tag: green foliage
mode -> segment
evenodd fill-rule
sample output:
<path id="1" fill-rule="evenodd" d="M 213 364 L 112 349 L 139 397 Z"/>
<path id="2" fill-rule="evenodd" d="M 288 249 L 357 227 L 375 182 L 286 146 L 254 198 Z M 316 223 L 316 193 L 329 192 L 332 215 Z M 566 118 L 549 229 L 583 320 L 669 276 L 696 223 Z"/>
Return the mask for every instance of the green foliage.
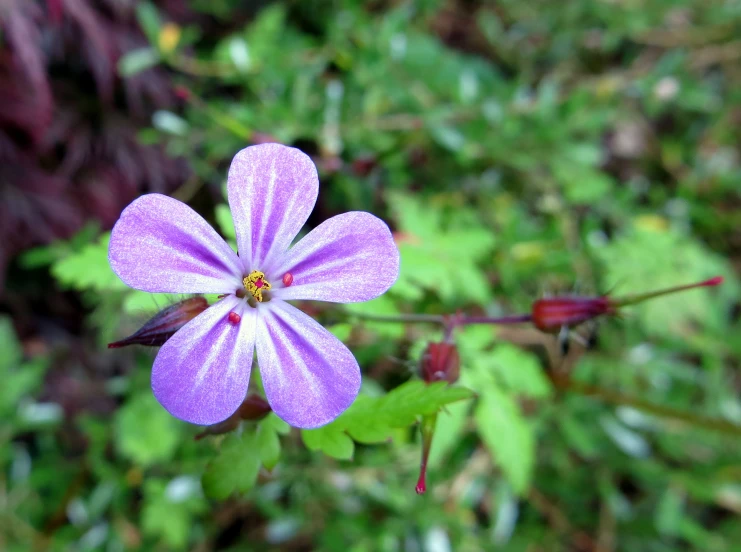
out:
<path id="1" fill-rule="evenodd" d="M 26 252 L 10 261 L 1 309 L 11 315 L 19 335 L 0 317 L 0 550 L 104 550 L 277 549 L 359 550 L 492 550 L 733 551 L 741 540 L 738 475 L 741 427 L 738 300 L 741 157 L 737 2 L 647 0 L 643 2 L 546 1 L 277 2 L 246 6 L 241 0 L 192 0 L 168 12 L 168 2 L 137 2 L 133 18 L 147 38 L 116 60 L 127 91 L 115 100 L 116 120 L 92 118 L 86 106 L 60 105 L 71 122 L 93 120 L 96 130 L 141 124 L 140 143 L 183 157 L 193 172 L 174 195 L 184 198 L 234 245 L 235 231 L 222 189 L 231 157 L 250 142 L 276 140 L 303 148 L 316 161 L 322 186 L 306 231 L 334 213 L 369 210 L 390 223 L 402 254 L 401 277 L 389 293 L 370 302 L 348 305 L 297 303 L 347 344 L 363 370 L 363 395 L 339 420 L 315 431 L 292 432 L 273 415 L 228 435 L 192 440 L 197 430 L 171 418 L 151 395 L 149 376 L 154 352 L 141 348 L 107 351 L 104 344 L 135 331 L 153 312 L 182 297 L 139 293 L 124 286 L 107 267 L 107 235 L 94 223 L 73 236 Z M 544 293 L 628 295 L 716 276 L 724 274 L 727 283 L 625 308 L 620 319 L 601 319 L 594 349 L 584 352 L 575 340 L 567 357 L 560 356 L 556 339 L 527 326 L 467 327 L 452 334 L 461 354 L 461 388 L 407 382 L 429 340 L 443 339 L 438 325 L 376 322 L 363 317 L 461 312 L 478 316 L 525 312 Z M 151 68 L 189 94 L 148 119 L 121 112 L 142 94 L 149 104 Z M 437 413 L 426 496 L 413 493 L 420 457 L 418 419 Z M 129 144 L 77 134 L 59 153 L 73 168 L 91 143 L 119 159 L 129 159 Z M 84 164 L 67 176 L 81 186 L 80 202 L 118 197 Z M 66 225 L 62 206 L 35 217 L 40 230 Z M 66 24 L 80 25 L 85 16 L 65 4 Z M 65 61 L 50 56 L 54 71 Z M 11 155 L 3 168 L 17 170 Z M 151 174 L 149 165 L 130 169 Z"/>
<path id="2" fill-rule="evenodd" d="M 253 431 L 245 431 L 239 434 L 229 434 L 221 444 L 218 456 L 211 461 L 208 465 L 202 479 L 203 487 L 207 495 L 215 499 L 225 499 L 234 493 L 247 493 L 255 484 L 260 467 L 262 454 L 259 445 L 257 433 Z"/>
<path id="3" fill-rule="evenodd" d="M 208 511 L 207 502 L 203 499 L 198 479 L 185 475 L 174 478 L 168 483 L 161 479 L 148 479 L 144 485 L 144 506 L 141 513 L 141 526 L 145 534 L 155 537 L 168 549 L 186 549 L 195 517 Z"/>
<path id="4" fill-rule="evenodd" d="M 659 227 L 638 227 L 627 232 L 596 251 L 606 268 L 606 278 L 610 285 L 615 286 L 614 295 L 618 296 L 629 293 L 639 293 L 706 279 L 717 274 L 723 274 L 730 278 L 730 283 L 718 289 L 710 291 L 701 289 L 671 296 L 664 297 L 628 308 L 637 313 L 639 320 L 648 332 L 665 336 L 681 333 L 690 323 L 699 321 L 718 327 L 722 325 L 726 312 L 724 306 L 739 295 L 739 288 L 733 281 L 727 263 L 694 240 L 673 229 L 664 227 L 665 221 L 658 219 Z M 650 218 L 643 224 L 652 222 Z"/>
<path id="5" fill-rule="evenodd" d="M 99 292 L 123 290 L 128 288 L 113 272 L 108 262 L 108 247 L 110 239 L 110 233 L 106 233 L 95 242 L 85 246 L 80 250 L 53 263 L 51 267 L 52 274 L 61 285 L 79 290 L 94 290 Z"/>
<path id="6" fill-rule="evenodd" d="M 0 387 L 0 443 L 5 424 L 14 419 L 17 414 L 17 406 L 21 400 L 36 390 L 40 384 L 46 368 L 46 363 L 42 360 L 34 362 L 23 362 L 21 349 L 9 318 L 2 316 L 0 320 L 0 379 L 3 383 Z"/>
<path id="7" fill-rule="evenodd" d="M 408 196 L 395 194 L 389 199 L 403 234 L 398 241 L 402 260 L 400 277 L 392 290 L 406 299 L 420 299 L 423 288 L 435 292 L 445 302 L 454 304 L 466 302 L 487 302 L 490 296 L 489 286 L 477 263 L 481 262 L 492 249 L 494 242 L 493 233 L 481 224 L 474 213 L 464 208 L 458 208 L 446 215 L 435 204 L 424 206 Z"/>
<path id="8" fill-rule="evenodd" d="M 255 427 L 245 428 L 244 431 L 226 436 L 220 445 L 217 456 L 210 461 L 204 473 L 202 480 L 204 490 L 209 497 L 222 500 L 235 493 L 244 494 L 254 487 L 261 465 L 270 471 L 277 465 L 281 454 L 280 435 L 288 434 L 289 426 L 272 413 Z"/>
<path id="9" fill-rule="evenodd" d="M 419 380 L 411 380 L 380 397 L 360 396 L 347 411 L 334 421 L 320 428 L 302 431 L 302 437 L 306 446 L 311 450 L 320 450 L 330 456 L 340 459 L 351 459 L 354 452 L 354 441 L 366 444 L 383 442 L 391 438 L 397 429 L 407 427 L 417 422 L 420 416 L 434 414 L 447 404 L 467 399 L 473 396 L 472 392 L 464 388 L 448 386 L 444 381 L 428 385 Z"/>
<path id="10" fill-rule="evenodd" d="M 122 456 L 137 464 L 146 465 L 167 461 L 171 459 L 180 441 L 183 427 L 165 411 L 150 392 L 143 392 L 130 399 L 117 413 L 114 424 L 114 435 L 117 447 Z"/>

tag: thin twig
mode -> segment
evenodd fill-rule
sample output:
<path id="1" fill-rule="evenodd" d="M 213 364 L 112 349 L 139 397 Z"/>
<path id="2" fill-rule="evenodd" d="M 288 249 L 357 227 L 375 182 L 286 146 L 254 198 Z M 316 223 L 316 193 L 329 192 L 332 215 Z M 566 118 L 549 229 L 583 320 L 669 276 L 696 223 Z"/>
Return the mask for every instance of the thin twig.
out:
<path id="1" fill-rule="evenodd" d="M 597 386 L 588 384 L 564 377 L 556 377 L 551 379 L 556 388 L 564 391 L 595 398 L 607 403 L 622 406 L 629 406 L 656 416 L 686 423 L 693 426 L 736 436 L 741 436 L 741 426 L 723 419 L 701 415 L 653 403 L 644 399 Z"/>

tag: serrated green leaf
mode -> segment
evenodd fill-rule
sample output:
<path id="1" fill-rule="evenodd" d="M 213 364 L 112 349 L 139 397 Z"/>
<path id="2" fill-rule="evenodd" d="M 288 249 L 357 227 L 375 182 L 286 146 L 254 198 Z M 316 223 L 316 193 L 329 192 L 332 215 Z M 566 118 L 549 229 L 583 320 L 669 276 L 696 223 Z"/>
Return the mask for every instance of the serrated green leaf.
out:
<path id="1" fill-rule="evenodd" d="M 129 289 L 111 269 L 108 262 L 108 249 L 110 237 L 110 233 L 105 233 L 97 242 L 87 245 L 78 252 L 70 255 L 52 264 L 51 269 L 52 274 L 62 286 L 79 290 L 113 291 Z"/>
<path id="2" fill-rule="evenodd" d="M 305 445 L 312 451 L 321 451 L 330 456 L 339 459 L 348 459 L 352 458 L 354 451 L 354 444 L 352 440 L 344 431 L 341 427 L 330 425 L 315 429 L 302 431 L 302 438 Z"/>
<path id="3" fill-rule="evenodd" d="M 350 458 L 353 451 L 353 440 L 368 444 L 384 442 L 390 439 L 396 430 L 407 427 L 417 422 L 419 417 L 436 413 L 445 405 L 473 397 L 473 392 L 462 387 L 451 387 L 445 381 L 427 385 L 420 380 L 411 380 L 393 390 L 387 394 L 379 397 L 360 396 L 349 409 L 333 422 L 319 429 L 302 431 L 302 436 L 307 447 L 312 450 L 322 450 L 329 455 L 338 458 Z"/>
<path id="4" fill-rule="evenodd" d="M 464 208 L 457 208 L 454 216 L 445 216 L 441 208 L 433 204 L 422 205 L 418 200 L 402 194 L 394 194 L 390 201 L 402 231 L 402 238 L 399 245 L 401 260 L 400 277 L 391 290 L 407 299 L 416 300 L 420 298 L 423 290 L 429 290 L 438 294 L 444 301 L 453 303 L 466 301 L 485 302 L 490 298 L 489 286 L 478 264 L 486 258 L 492 250 L 495 242 L 492 232 L 483 226 L 477 216 L 471 211 Z"/>
<path id="5" fill-rule="evenodd" d="M 257 435 L 253 432 L 246 432 L 240 435 L 234 434 L 228 435 L 223 441 L 218 455 L 208 465 L 202 479 L 204 491 L 211 498 L 222 500 L 235 493 L 245 493 L 253 487 L 257 479 L 261 461 L 261 456 L 258 448 Z"/>
<path id="6" fill-rule="evenodd" d="M 653 219 L 643 217 L 636 220 L 637 228 L 619 236 L 604 247 L 594 250 L 607 269 L 607 282 L 616 288 L 611 295 L 617 296 L 630 293 L 640 293 L 702 280 L 720 274 L 729 277 L 724 285 L 714 290 L 698 289 L 654 299 L 641 304 L 626 308 L 626 312 L 635 313 L 646 330 L 656 335 L 680 335 L 685 332 L 692 321 L 701 320 L 710 327 L 721 329 L 725 323 L 724 306 L 738 297 L 739 290 L 725 261 L 705 248 L 702 244 L 671 229 L 651 228 L 648 223 L 654 224 Z M 661 219 L 655 223 L 661 225 Z"/>
<path id="7" fill-rule="evenodd" d="M 474 417 L 479 434 L 498 465 L 516 492 L 521 495 L 527 491 L 532 477 L 535 459 L 535 439 L 533 430 L 529 422 L 525 420 L 513 398 L 494 387 L 489 387 L 482 395 L 474 411 Z"/>

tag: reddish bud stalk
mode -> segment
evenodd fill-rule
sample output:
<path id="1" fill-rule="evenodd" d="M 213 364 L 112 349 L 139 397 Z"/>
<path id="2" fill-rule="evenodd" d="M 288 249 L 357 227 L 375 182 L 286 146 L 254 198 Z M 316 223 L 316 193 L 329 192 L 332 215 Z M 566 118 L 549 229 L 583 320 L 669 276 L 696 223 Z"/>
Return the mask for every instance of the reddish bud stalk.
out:
<path id="1" fill-rule="evenodd" d="M 723 281 L 722 276 L 718 276 L 698 283 L 673 287 L 656 291 L 613 299 L 606 295 L 593 297 L 575 296 L 566 296 L 543 298 L 534 302 L 532 309 L 532 320 L 534 325 L 543 332 L 556 333 L 563 327 L 572 327 L 602 315 L 616 315 L 619 308 L 666 295 L 700 287 L 710 287 L 720 285 Z"/>
<path id="2" fill-rule="evenodd" d="M 631 295 L 615 299 L 611 301 L 614 307 L 621 307 L 636 304 L 651 299 L 665 295 L 701 287 L 713 287 L 722 284 L 724 280 L 722 276 L 717 276 L 701 282 L 685 285 L 672 287 L 666 289 L 649 292 L 643 294 Z"/>
<path id="3" fill-rule="evenodd" d="M 427 466 L 437 418 L 437 414 L 426 416 L 423 417 L 420 429 L 422 437 L 422 454 L 419 477 L 415 488 L 416 494 L 423 494 L 427 491 L 426 480 Z"/>
<path id="4" fill-rule="evenodd" d="M 460 357 L 455 343 L 440 342 L 442 343 L 429 343 L 422 357 L 421 364 L 421 374 L 422 378 L 426 383 L 430 383 L 438 381 L 446 381 L 451 384 L 458 380 L 460 372 Z"/>
<path id="5" fill-rule="evenodd" d="M 209 305 L 204 297 L 194 297 L 174 304 L 162 310 L 149 320 L 136 332 L 127 338 L 108 344 L 108 348 L 118 348 L 135 344 L 147 346 L 161 346 L 178 330 L 188 322 L 207 309 Z"/>

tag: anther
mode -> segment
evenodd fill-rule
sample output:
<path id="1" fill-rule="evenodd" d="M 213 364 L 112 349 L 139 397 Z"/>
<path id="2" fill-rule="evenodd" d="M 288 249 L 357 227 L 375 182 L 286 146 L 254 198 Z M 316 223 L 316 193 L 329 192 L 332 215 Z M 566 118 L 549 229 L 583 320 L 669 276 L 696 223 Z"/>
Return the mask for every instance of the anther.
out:
<path id="1" fill-rule="evenodd" d="M 241 316 L 232 310 L 228 315 L 228 320 L 231 324 L 235 325 L 239 323 L 241 320 Z"/>
<path id="2" fill-rule="evenodd" d="M 293 282 L 293 276 L 290 272 L 286 272 L 282 277 L 282 281 L 285 287 L 289 287 Z"/>
<path id="3" fill-rule="evenodd" d="M 263 292 L 267 291 L 271 289 L 271 284 L 265 277 L 264 273 L 260 271 L 254 270 L 242 279 L 244 288 L 252 297 L 257 302 L 263 302 Z"/>

